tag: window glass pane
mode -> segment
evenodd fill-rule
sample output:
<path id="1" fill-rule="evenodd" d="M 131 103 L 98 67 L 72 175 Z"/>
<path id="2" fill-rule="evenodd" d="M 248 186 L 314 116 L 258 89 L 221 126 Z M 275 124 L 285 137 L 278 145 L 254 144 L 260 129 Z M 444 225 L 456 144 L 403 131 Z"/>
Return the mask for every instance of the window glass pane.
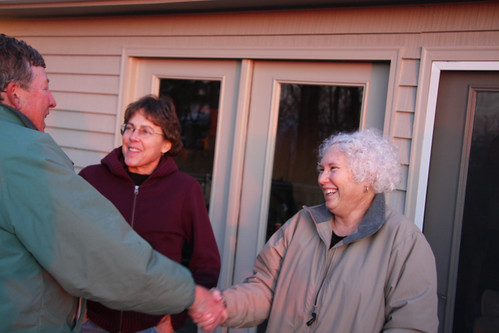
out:
<path id="1" fill-rule="evenodd" d="M 184 146 L 179 155 L 175 157 L 175 161 L 181 171 L 186 173 L 197 179 L 203 188 L 206 203 L 209 207 L 214 158 L 217 127 L 217 121 L 220 93 L 220 81 L 196 80 L 168 79 L 161 79 L 159 96 L 167 95 L 171 97 L 175 103 L 178 117 L 182 127 L 182 139 Z"/>
<path id="2" fill-rule="evenodd" d="M 454 332 L 472 332 L 499 331 L 499 322 L 489 318 L 499 317 L 499 167 L 499 92 L 495 91 L 477 91 L 466 187 L 466 194 L 463 215 L 459 262 L 454 319 Z"/>
<path id="3" fill-rule="evenodd" d="M 317 147 L 327 137 L 334 133 L 342 131 L 352 131 L 359 128 L 363 93 L 363 87 L 349 86 L 282 84 L 279 108 L 279 116 L 275 150 L 267 229 L 267 239 L 288 219 L 292 216 L 304 205 L 315 205 L 323 202 L 323 196 L 317 184 Z"/>
<path id="4" fill-rule="evenodd" d="M 279 115 L 274 160 L 270 200 L 269 205 L 266 240 L 304 205 L 311 206 L 323 203 L 323 196 L 317 182 L 317 148 L 323 140 L 334 133 L 356 131 L 359 127 L 363 96 L 363 87 L 318 85 L 282 84 L 279 107 Z M 258 326 L 257 332 L 262 333 L 266 331 L 267 320 Z"/>

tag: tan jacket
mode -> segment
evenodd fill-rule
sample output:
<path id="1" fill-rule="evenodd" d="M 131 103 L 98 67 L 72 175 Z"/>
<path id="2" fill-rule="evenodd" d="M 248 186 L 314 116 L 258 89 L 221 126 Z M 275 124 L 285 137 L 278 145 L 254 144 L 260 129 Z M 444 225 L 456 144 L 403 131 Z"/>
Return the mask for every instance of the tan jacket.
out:
<path id="1" fill-rule="evenodd" d="M 243 283 L 223 291 L 230 317 L 223 326 L 236 327 L 249 327 L 257 325 L 268 318 L 267 332 L 328 332 L 367 332 L 437 332 L 438 324 L 437 312 L 436 271 L 434 256 L 424 236 L 415 225 L 403 216 L 385 205 L 384 194 L 376 195 L 371 207 L 361 223 L 357 231 L 345 238 L 330 249 L 332 233 L 331 215 L 325 206 L 305 207 L 276 232 L 258 255 L 254 268 L 254 274 Z"/>

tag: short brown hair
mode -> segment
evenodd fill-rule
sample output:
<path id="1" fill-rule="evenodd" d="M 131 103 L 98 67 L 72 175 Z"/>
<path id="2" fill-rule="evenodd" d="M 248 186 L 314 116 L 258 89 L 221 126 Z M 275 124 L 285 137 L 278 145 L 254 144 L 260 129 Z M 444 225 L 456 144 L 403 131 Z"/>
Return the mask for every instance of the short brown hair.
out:
<path id="1" fill-rule="evenodd" d="M 183 146 L 181 138 L 181 126 L 177 116 L 174 104 L 171 98 L 166 96 L 160 98 L 153 95 L 146 95 L 138 100 L 129 104 L 125 111 L 124 119 L 124 123 L 127 123 L 137 112 L 142 111 L 147 119 L 161 128 L 165 139 L 169 141 L 172 145 L 171 149 L 167 153 L 167 155 L 176 156 L 181 150 Z"/>

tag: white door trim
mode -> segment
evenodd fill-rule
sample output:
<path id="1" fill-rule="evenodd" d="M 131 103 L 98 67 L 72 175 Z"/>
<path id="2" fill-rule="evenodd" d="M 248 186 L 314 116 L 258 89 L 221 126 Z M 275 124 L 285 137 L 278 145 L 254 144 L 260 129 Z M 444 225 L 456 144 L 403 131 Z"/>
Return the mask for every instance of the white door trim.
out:
<path id="1" fill-rule="evenodd" d="M 416 225 L 422 230 L 423 228 L 425 206 L 429 172 L 431 149 L 438 91 L 439 82 L 441 71 L 447 70 L 454 71 L 499 71 L 499 49 L 487 49 L 485 53 L 476 53 L 476 49 L 474 56 L 476 58 L 480 56 L 484 59 L 477 59 L 477 61 L 438 61 L 447 58 L 453 58 L 449 54 L 449 50 L 424 50 L 421 63 L 420 76 L 420 82 L 429 82 L 429 85 L 420 85 L 418 92 L 419 97 L 416 104 L 416 112 L 415 116 L 413 138 L 414 142 L 411 151 L 411 163 L 409 171 L 408 189 L 415 188 L 416 190 L 409 190 L 407 194 L 406 207 L 406 212 L 409 217 L 413 219 Z M 466 59 L 467 52 L 462 50 L 451 50 L 460 54 Z M 496 61 L 486 61 L 485 59 L 493 59 Z M 428 90 L 424 92 L 426 86 Z"/>

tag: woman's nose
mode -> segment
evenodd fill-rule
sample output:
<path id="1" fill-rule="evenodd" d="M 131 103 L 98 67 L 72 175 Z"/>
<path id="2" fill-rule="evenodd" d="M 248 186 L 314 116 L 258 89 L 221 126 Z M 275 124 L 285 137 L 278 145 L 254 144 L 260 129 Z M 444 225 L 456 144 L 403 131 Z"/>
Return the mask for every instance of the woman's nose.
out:
<path id="1" fill-rule="evenodd" d="M 139 140 L 140 137 L 137 129 L 134 129 L 130 135 L 130 137 L 129 135 L 130 140 L 134 140 L 135 141 Z"/>
<path id="2" fill-rule="evenodd" d="M 321 171 L 320 173 L 319 171 L 318 179 L 318 183 L 321 184 L 325 184 L 329 179 L 326 172 L 325 171 Z"/>

